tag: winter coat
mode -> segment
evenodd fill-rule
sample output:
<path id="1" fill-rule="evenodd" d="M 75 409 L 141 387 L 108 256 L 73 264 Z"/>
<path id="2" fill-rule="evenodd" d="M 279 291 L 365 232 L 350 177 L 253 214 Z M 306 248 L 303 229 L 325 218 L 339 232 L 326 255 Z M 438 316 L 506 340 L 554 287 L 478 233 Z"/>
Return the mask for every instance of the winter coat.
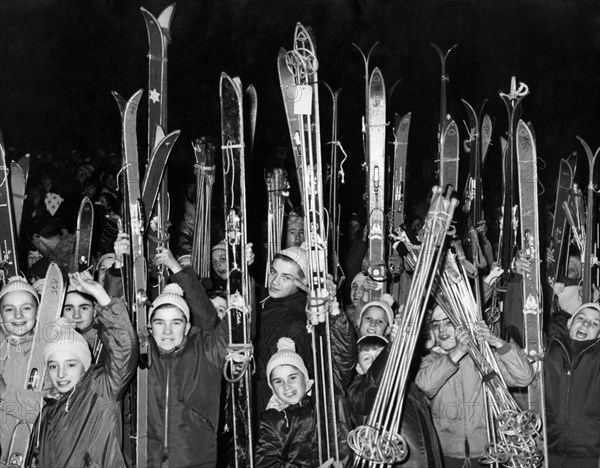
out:
<path id="1" fill-rule="evenodd" d="M 181 345 L 171 352 L 161 351 L 152 337 L 149 337 L 151 360 L 148 384 L 148 468 L 155 467 L 185 468 L 205 466 L 215 466 L 217 454 L 216 438 L 218 423 L 222 370 L 226 346 L 228 342 L 227 321 L 222 321 L 213 333 L 193 326 Z"/>
<path id="2" fill-rule="evenodd" d="M 313 388 L 298 404 L 287 406 L 284 410 L 269 409 L 260 416 L 258 440 L 255 456 L 255 466 L 263 468 L 302 467 L 317 468 L 319 464 L 317 421 L 315 393 Z M 330 331 L 332 354 L 334 392 L 336 396 L 337 437 L 340 451 L 340 459 L 345 466 L 350 466 L 352 452 L 347 443 L 347 438 L 350 427 L 343 400 L 344 390 L 349 384 L 356 361 L 356 342 L 352 326 L 345 315 L 341 313 L 335 316 L 330 315 Z"/>
<path id="3" fill-rule="evenodd" d="M 277 343 L 280 337 L 288 337 L 295 341 L 296 352 L 302 357 L 312 379 L 313 360 L 310 334 L 306 331 L 307 317 L 306 310 L 307 294 L 300 290 L 285 298 L 268 298 L 262 302 L 262 309 L 259 314 L 259 320 L 257 334 L 254 340 L 256 369 L 255 380 L 255 404 L 256 414 L 260 415 L 265 409 L 272 394 L 266 374 L 266 368 L 269 360 L 273 354 L 277 352 Z"/>
<path id="4" fill-rule="evenodd" d="M 24 385 L 27 379 L 27 371 L 34 334 L 32 333 L 20 338 L 7 334 L 2 326 L 0 328 L 0 375 L 6 384 L 0 390 L 0 446 L 1 450 L 0 467 L 5 464 L 9 455 L 9 449 L 14 429 L 19 422 L 34 423 L 41 409 L 44 392 L 25 390 Z M 27 443 L 26 434 L 20 439 L 22 447 Z"/>
<path id="5" fill-rule="evenodd" d="M 600 466 L 600 339 L 583 342 L 575 342 L 566 335 L 561 335 L 550 340 L 544 362 L 544 371 L 548 453 L 564 457 L 563 462 L 574 462 L 572 466 Z M 573 342 L 577 347 L 577 352 L 573 351 Z"/>
<path id="6" fill-rule="evenodd" d="M 436 434 L 427 402 L 415 384 L 411 383 L 407 386 L 400 432 L 408 446 L 408 455 L 404 462 L 397 466 L 409 468 L 442 468 L 442 463 L 440 446 Z M 348 399 L 354 419 L 354 426 L 365 425 L 377 394 L 386 365 L 389 354 L 389 346 L 380 353 L 365 375 L 360 375 L 356 373 L 348 389 Z"/>
<path id="7" fill-rule="evenodd" d="M 454 362 L 446 352 L 437 347 L 423 359 L 415 380 L 416 384 L 430 401 L 433 420 L 444 456 L 455 458 L 476 458 L 483 455 L 487 443 L 483 383 L 471 357 L 466 354 L 458 363 Z M 534 377 L 534 370 L 522 350 L 508 343 L 494 351 L 502 375 L 508 386 L 524 387 L 530 384 Z"/>
<path id="8" fill-rule="evenodd" d="M 105 307 L 97 306 L 99 327 L 99 331 L 106 353 L 104 364 L 93 364 L 72 391 L 55 397 L 51 395 L 46 396 L 39 424 L 39 432 L 37 466 L 42 468 L 125 467 L 125 460 L 121 449 L 122 431 L 121 399 L 136 370 L 138 354 L 137 338 L 129 318 L 125 303 L 119 299 L 114 299 Z"/>
<path id="9" fill-rule="evenodd" d="M 186 266 L 180 272 L 170 275 L 170 280 L 178 285 L 183 289 L 186 301 L 190 308 L 191 322 L 193 326 L 209 331 L 214 330 L 219 322 L 217 313 L 212 302 L 208 296 L 203 286 L 193 268 Z"/>

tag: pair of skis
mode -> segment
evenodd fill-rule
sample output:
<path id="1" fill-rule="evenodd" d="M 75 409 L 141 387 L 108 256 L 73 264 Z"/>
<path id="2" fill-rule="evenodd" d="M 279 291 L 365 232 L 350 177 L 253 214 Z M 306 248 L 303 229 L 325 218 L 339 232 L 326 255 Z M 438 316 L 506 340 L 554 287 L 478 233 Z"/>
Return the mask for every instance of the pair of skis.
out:
<path id="1" fill-rule="evenodd" d="M 294 47 L 291 51 L 280 50 L 278 58 L 278 69 L 284 104 L 303 199 L 305 218 L 305 229 L 308 248 L 308 277 L 309 301 L 307 307 L 312 343 L 315 378 L 315 387 L 319 457 L 321 464 L 331 459 L 339 462 L 339 447 L 337 437 L 337 424 L 333 378 L 329 321 L 331 298 L 327 289 L 328 257 L 327 253 L 328 245 L 326 236 L 322 184 L 322 173 L 318 87 L 318 66 L 315 41 L 311 30 L 297 23 L 294 35 Z"/>
<path id="2" fill-rule="evenodd" d="M 2 221 L 0 224 L 0 283 L 3 284 L 11 277 L 19 274 L 18 242 L 17 225 L 13 203 L 13 192 L 11 189 L 11 175 L 9 172 L 4 145 L 0 133 L 0 218 Z"/>
<path id="3" fill-rule="evenodd" d="M 220 79 L 221 124 L 223 169 L 224 185 L 223 183 L 226 255 L 229 271 L 227 279 L 227 310 L 229 325 L 229 343 L 225 361 L 224 377 L 229 382 L 228 406 L 231 410 L 233 427 L 234 461 L 236 468 L 253 467 L 253 447 L 251 383 L 253 352 L 251 333 L 253 294 L 246 256 L 247 234 L 245 147 L 243 101 L 244 94 L 241 81 L 238 77 L 232 78 L 223 72 Z"/>

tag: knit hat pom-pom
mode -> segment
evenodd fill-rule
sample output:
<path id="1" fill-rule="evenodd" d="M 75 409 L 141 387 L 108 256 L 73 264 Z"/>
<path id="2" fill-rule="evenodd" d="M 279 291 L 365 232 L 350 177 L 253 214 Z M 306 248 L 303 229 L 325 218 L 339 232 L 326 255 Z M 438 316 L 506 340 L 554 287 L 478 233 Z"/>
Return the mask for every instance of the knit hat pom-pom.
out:
<path id="1" fill-rule="evenodd" d="M 393 307 L 394 303 L 394 299 L 392 295 L 387 293 L 383 293 L 385 294 L 382 294 L 379 300 L 383 303 L 391 307 Z"/>
<path id="2" fill-rule="evenodd" d="M 168 283 L 164 288 L 162 292 L 164 293 L 168 293 L 175 294 L 182 297 L 184 296 L 184 293 L 182 289 L 178 284 L 174 283 Z"/>
<path id="3" fill-rule="evenodd" d="M 295 343 L 291 338 L 285 337 L 283 337 L 278 340 L 277 344 L 277 348 L 278 352 L 280 351 L 287 350 L 292 352 L 296 352 L 296 348 Z"/>

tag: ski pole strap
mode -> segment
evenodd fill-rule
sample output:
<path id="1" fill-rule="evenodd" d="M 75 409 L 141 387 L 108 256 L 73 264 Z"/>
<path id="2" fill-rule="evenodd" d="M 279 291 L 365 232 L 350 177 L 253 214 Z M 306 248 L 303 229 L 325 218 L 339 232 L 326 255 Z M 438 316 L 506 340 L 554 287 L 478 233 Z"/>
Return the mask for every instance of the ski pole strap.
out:
<path id="1" fill-rule="evenodd" d="M 168 58 L 165 56 L 161 56 L 152 54 L 148 54 L 147 57 L 151 60 L 159 62 L 166 63 L 168 62 Z"/>
<path id="2" fill-rule="evenodd" d="M 248 369 L 249 365 L 253 358 L 253 347 L 252 343 L 230 343 L 226 350 L 225 361 L 223 375 L 226 381 L 232 383 L 240 381 L 243 377 Z"/>

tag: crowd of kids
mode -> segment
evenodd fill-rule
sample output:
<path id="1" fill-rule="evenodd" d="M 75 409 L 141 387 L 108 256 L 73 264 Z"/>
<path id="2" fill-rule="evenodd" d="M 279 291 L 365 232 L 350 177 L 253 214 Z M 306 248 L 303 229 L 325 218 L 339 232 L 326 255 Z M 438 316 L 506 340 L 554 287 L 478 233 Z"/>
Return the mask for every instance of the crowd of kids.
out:
<path id="1" fill-rule="evenodd" d="M 51 182 L 45 180 L 27 217 L 31 252 L 25 274 L 6 279 L 0 291 L 0 467 L 10 466 L 17 447 L 27 446 L 27 456 L 36 467 L 124 467 L 132 465 L 130 431 L 134 397 L 132 382 L 141 361 L 148 365 L 147 394 L 147 467 L 171 468 L 232 466 L 231 450 L 220 451 L 218 441 L 231 429 L 223 418 L 223 373 L 229 338 L 226 283 L 229 274 L 222 229 L 214 228 L 217 238 L 212 249 L 212 281 L 200 280 L 189 264 L 189 228 L 177 252 L 161 246 L 149 261 L 167 270 L 167 285 L 148 303 L 147 330 L 133 329 L 131 308 L 123 300 L 122 255 L 127 249 L 127 237 L 117 236 L 114 219 L 118 216 L 117 189 L 111 184 L 104 187 L 81 184 L 92 192 L 103 220 L 94 237 L 95 272 L 73 272 L 74 231 L 60 222 L 60 204 L 53 195 Z M 405 339 L 398 332 L 404 306 L 387 294 L 372 302 L 368 293 L 382 286 L 369 278 L 362 263 L 365 247 L 359 216 L 352 215 L 343 261 L 355 273 L 339 285 L 328 277 L 330 334 L 340 456 L 338 460 L 320 460 L 312 337 L 307 328 L 307 304 L 310 300 L 308 255 L 302 217 L 295 213 L 289 218 L 283 249 L 270 261 L 265 288 L 260 274 L 254 274 L 252 309 L 252 340 L 254 348 L 252 402 L 255 467 L 352 467 L 354 455 L 348 444 L 348 432 L 365 423 L 378 393 L 393 341 Z M 467 350 L 471 340 L 486 341 L 493 350 L 506 385 L 524 389 L 534 380 L 535 366 L 542 366 L 545 377 L 547 438 L 550 467 L 600 467 L 600 306 L 595 302 L 584 304 L 571 294 L 582 272 L 574 259 L 568 276 L 556 290 L 561 308 L 553 320 L 542 362 L 531 363 L 519 345 L 502 338 L 483 322 L 474 323 L 475 339 L 464 327 L 455 328 L 444 311 L 433 303 L 424 324 L 418 353 L 414 356 L 400 429 L 408 447 L 408 457 L 397 466 L 446 468 L 477 466 L 488 444 L 483 383 Z M 41 303 L 40 286 L 50 262 L 57 263 L 68 279 L 61 316 L 54 324 L 55 337 L 42 349 L 46 367 L 43 391 L 26 389 L 27 371 Z M 105 183 L 113 179 L 108 170 Z"/>

